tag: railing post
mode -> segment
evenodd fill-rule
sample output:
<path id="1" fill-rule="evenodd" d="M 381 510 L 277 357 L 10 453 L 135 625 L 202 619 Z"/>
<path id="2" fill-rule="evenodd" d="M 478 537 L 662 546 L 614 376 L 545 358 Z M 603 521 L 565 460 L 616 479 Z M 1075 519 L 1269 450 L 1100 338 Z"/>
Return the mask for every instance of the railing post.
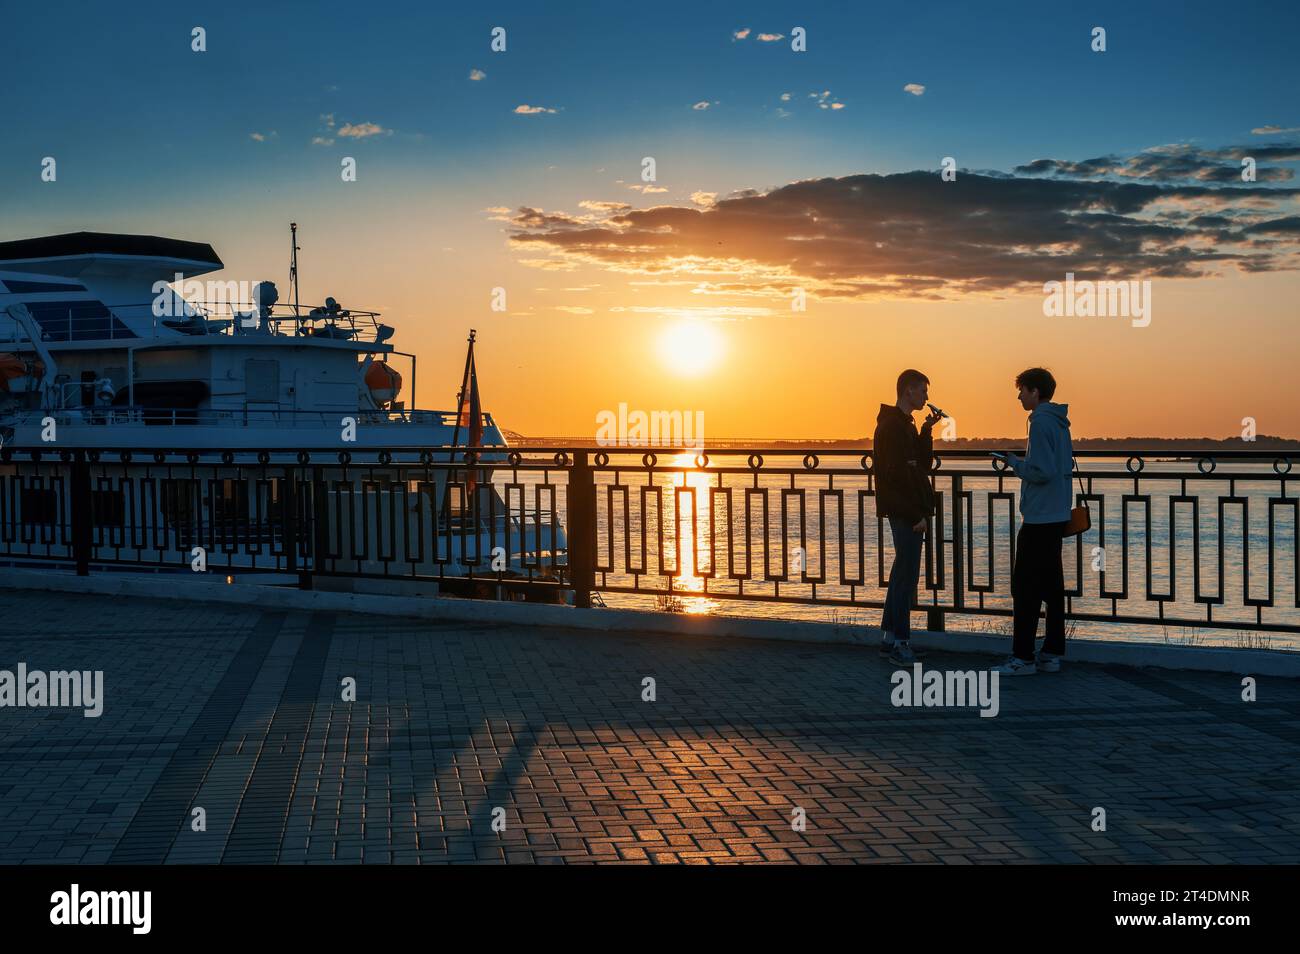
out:
<path id="1" fill-rule="evenodd" d="M 92 516 L 93 502 L 91 494 L 89 464 L 84 450 L 76 450 L 73 457 L 71 479 L 69 487 L 72 549 L 78 576 L 88 576 L 92 545 Z"/>
<path id="2" fill-rule="evenodd" d="M 591 593 L 595 586 L 596 514 L 596 490 L 587 450 L 575 450 L 567 487 L 568 547 L 569 572 L 574 593 L 574 605 L 578 608 L 591 608 Z"/>
<path id="3" fill-rule="evenodd" d="M 283 546 L 286 563 L 286 571 L 290 573 L 298 572 L 298 585 L 300 589 L 308 590 L 312 588 L 311 572 L 304 566 L 300 570 L 298 562 L 298 508 L 297 478 L 293 466 L 285 467 L 282 480 L 283 490 L 281 497 L 281 522 L 283 530 Z"/>
<path id="4" fill-rule="evenodd" d="M 312 505 L 311 564 L 313 572 L 322 572 L 322 567 L 329 554 L 329 488 L 321 466 L 313 464 L 312 475 Z"/>
<path id="5" fill-rule="evenodd" d="M 962 478 L 959 474 L 952 477 L 952 519 L 953 533 L 952 537 L 953 553 L 953 605 L 956 610 L 961 610 L 964 606 L 964 577 L 965 573 L 964 554 L 964 530 L 962 502 Z"/>

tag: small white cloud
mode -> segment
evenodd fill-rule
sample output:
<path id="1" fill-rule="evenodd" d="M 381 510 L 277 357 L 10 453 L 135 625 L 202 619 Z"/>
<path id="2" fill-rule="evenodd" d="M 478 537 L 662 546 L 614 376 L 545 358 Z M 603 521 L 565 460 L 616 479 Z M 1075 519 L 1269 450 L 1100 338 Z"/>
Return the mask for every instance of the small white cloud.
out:
<path id="1" fill-rule="evenodd" d="M 320 114 L 320 122 L 329 129 L 333 129 L 335 125 L 335 118 L 333 113 L 329 113 L 325 114 Z"/>
<path id="2" fill-rule="evenodd" d="M 486 78 L 486 73 L 483 71 L 476 68 L 472 68 L 468 77 L 472 81 L 480 81 Z"/>
<path id="3" fill-rule="evenodd" d="M 695 191 L 690 197 L 692 202 L 701 207 L 711 207 L 716 203 L 717 193 L 713 192 Z"/>
<path id="4" fill-rule="evenodd" d="M 751 31 L 749 27 L 733 31 L 733 41 L 746 39 L 750 34 Z"/>
<path id="5" fill-rule="evenodd" d="M 333 144 L 335 139 L 321 136 L 314 136 L 311 142 L 312 145 L 328 146 Z"/>
<path id="6" fill-rule="evenodd" d="M 763 33 L 759 33 L 756 38 L 760 42 L 774 42 L 782 40 L 785 36 L 783 34 Z"/>
<path id="7" fill-rule="evenodd" d="M 922 96 L 927 89 L 924 85 L 914 83 L 910 83 L 903 86 L 904 91 L 915 96 Z"/>
<path id="8" fill-rule="evenodd" d="M 1274 125 L 1265 125 L 1265 126 L 1253 128 L 1250 132 L 1254 135 L 1267 135 L 1288 134 L 1300 132 L 1300 127 L 1287 127 L 1285 128 Z"/>
<path id="9" fill-rule="evenodd" d="M 553 114 L 558 111 L 553 108 L 549 108 L 541 106 L 534 106 L 523 104 L 516 107 L 513 112 L 520 115 L 533 115 L 546 113 Z"/>
<path id="10" fill-rule="evenodd" d="M 702 101 L 695 103 L 691 108 L 698 111 L 707 110 L 711 104 L 708 101 Z"/>
<path id="11" fill-rule="evenodd" d="M 391 135 L 393 131 L 374 123 L 366 122 L 357 124 L 346 123 L 338 129 L 338 136 L 342 137 L 359 139 L 379 135 Z"/>
<path id="12" fill-rule="evenodd" d="M 792 95 L 790 92 L 786 92 L 781 94 L 779 98 L 783 102 L 788 102 L 792 99 Z"/>
<path id="13" fill-rule="evenodd" d="M 844 104 L 839 102 L 827 89 L 819 93 L 810 93 L 809 97 L 817 100 L 817 104 L 820 109 L 829 110 L 839 110 L 844 108 Z"/>
<path id="14" fill-rule="evenodd" d="M 669 190 L 665 187 L 662 187 L 651 184 L 632 183 L 626 184 L 628 188 L 634 191 L 638 191 L 644 194 L 665 193 Z"/>
<path id="15" fill-rule="evenodd" d="M 278 134 L 274 129 L 268 133 L 264 134 L 260 132 L 253 132 L 249 134 L 251 139 L 258 142 L 263 142 L 268 140 L 277 138 Z"/>

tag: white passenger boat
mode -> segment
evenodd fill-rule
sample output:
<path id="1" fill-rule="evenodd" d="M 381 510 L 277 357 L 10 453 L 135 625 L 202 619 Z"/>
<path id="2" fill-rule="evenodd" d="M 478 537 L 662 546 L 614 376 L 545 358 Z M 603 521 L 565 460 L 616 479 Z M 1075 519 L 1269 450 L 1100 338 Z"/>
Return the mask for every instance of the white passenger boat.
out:
<path id="1" fill-rule="evenodd" d="M 296 225 L 291 228 L 290 302 L 282 303 L 272 281 L 257 282 L 243 297 L 236 282 L 202 282 L 226 293 L 198 300 L 178 292 L 225 265 L 209 244 L 150 236 L 82 232 L 0 243 L 0 436 L 8 448 L 102 450 L 102 456 L 163 451 L 234 469 L 257 462 L 292 463 L 309 448 L 313 463 L 329 463 L 330 494 L 351 498 L 374 473 L 338 467 L 338 453 L 399 464 L 425 460 L 450 461 L 455 446 L 501 447 L 501 454 L 484 453 L 482 461 L 506 460 L 508 443 L 491 415 L 479 410 L 472 335 L 457 410 L 416 410 L 400 397 L 407 372 L 415 382 L 416 357 L 393 347 L 394 329 L 375 312 L 343 307 L 330 297 L 320 306 L 298 305 Z M 507 562 L 515 568 L 564 549 L 564 537 L 552 515 L 507 505 L 490 480 L 477 489 L 479 539 L 457 542 L 471 553 L 491 553 L 490 542 L 511 539 Z M 408 479 L 384 506 L 402 506 L 407 535 L 436 530 L 445 539 L 450 522 L 465 535 L 463 500 L 449 500 L 445 468 L 417 494 Z M 345 550 L 371 552 L 387 543 L 355 539 L 367 522 L 330 529 Z M 439 514 L 437 525 L 417 526 L 429 506 Z M 452 481 L 454 493 L 463 493 L 463 481 Z M 331 498 L 329 512 L 344 513 Z M 442 574 L 457 571 L 442 561 Z M 342 478 L 359 485 L 337 487 Z"/>

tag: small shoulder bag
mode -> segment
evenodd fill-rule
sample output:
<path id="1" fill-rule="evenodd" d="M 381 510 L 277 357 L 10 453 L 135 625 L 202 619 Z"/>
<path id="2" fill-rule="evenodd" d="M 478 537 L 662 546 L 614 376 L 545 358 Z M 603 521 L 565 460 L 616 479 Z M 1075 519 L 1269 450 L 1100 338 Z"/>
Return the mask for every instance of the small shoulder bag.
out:
<path id="1" fill-rule="evenodd" d="M 1091 528 L 1090 509 L 1085 505 L 1072 508 L 1069 519 L 1063 533 L 1063 537 L 1075 536 L 1085 532 Z M 1082 480 L 1078 473 L 1077 462 L 1072 462 L 1075 477 L 1079 480 L 1080 496 L 1085 495 Z"/>

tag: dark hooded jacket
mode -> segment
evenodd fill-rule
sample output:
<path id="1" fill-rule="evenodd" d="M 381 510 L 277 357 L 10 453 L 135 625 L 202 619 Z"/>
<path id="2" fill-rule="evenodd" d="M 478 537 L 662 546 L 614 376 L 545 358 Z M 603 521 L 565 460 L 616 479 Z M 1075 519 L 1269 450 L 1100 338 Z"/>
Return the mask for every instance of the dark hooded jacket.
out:
<path id="1" fill-rule="evenodd" d="M 881 404 L 873 444 L 875 487 L 878 511 L 882 517 L 903 519 L 911 525 L 930 516 L 934 510 L 934 495 L 928 475 L 933 450 L 931 430 L 927 429 L 918 432 L 911 417 L 894 405 Z"/>

